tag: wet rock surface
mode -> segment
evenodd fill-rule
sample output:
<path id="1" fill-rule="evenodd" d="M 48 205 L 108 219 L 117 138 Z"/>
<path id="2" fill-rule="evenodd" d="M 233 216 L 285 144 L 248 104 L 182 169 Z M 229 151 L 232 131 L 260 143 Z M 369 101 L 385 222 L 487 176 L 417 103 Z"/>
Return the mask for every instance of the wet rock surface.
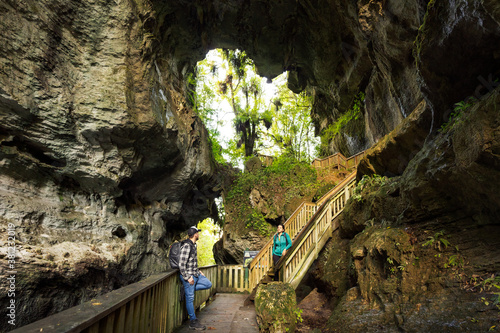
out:
<path id="1" fill-rule="evenodd" d="M 351 241 L 368 226 L 411 226 L 418 245 L 444 228 L 452 244 L 459 246 L 464 257 L 482 263 L 471 274 L 482 277 L 498 270 L 497 242 L 492 235 L 498 234 L 498 121 L 497 100 L 487 96 L 497 87 L 500 68 L 498 51 L 500 8 L 497 1 L 325 1 L 217 1 L 204 3 L 189 1 L 45 1 L 29 2 L 5 0 L 0 5 L 0 227 L 5 231 L 10 223 L 15 225 L 18 246 L 19 286 L 27 287 L 17 295 L 25 316 L 17 318 L 20 325 L 88 299 L 100 293 L 166 269 L 166 251 L 173 238 L 200 219 L 217 214 L 212 200 L 220 194 L 222 181 L 212 160 L 206 131 L 189 104 L 186 82 L 196 63 L 213 47 L 243 48 L 254 59 L 260 73 L 271 78 L 289 69 L 289 86 L 296 91 L 307 89 L 314 94 L 313 118 L 319 134 L 350 108 L 358 92 L 365 92 L 362 115 L 363 131 L 341 133 L 343 139 L 330 144 L 328 150 L 349 155 L 370 146 L 399 125 L 384 147 L 374 148 L 361 175 L 379 173 L 401 176 L 379 191 L 366 192 L 362 203 L 351 202 L 341 226 L 341 236 Z M 442 136 L 437 131 L 448 119 L 454 104 L 471 96 L 481 100 L 469 112 L 472 116 Z M 361 267 L 349 271 L 348 278 L 328 287 L 340 299 L 369 261 L 360 258 L 369 249 L 352 248 Z M 391 316 L 403 329 L 411 316 L 408 311 L 402 318 Z M 400 265 L 408 256 L 392 248 Z M 263 239 L 248 233 L 249 243 L 256 244 Z M 6 252 L 6 237 L 2 239 L 2 260 Z M 226 257 L 241 257 L 241 245 L 236 252 Z M 368 305 L 388 303 L 388 298 L 380 297 L 380 301 Z M 366 298 L 370 293 L 360 286 L 360 294 Z M 340 254 L 348 247 L 344 244 L 334 251 Z M 365 256 L 384 252 L 384 246 Z"/>
<path id="2" fill-rule="evenodd" d="M 302 322 L 297 323 L 297 332 L 309 332 L 315 328 L 318 329 L 322 329 L 321 323 L 326 323 L 332 312 L 330 308 L 327 296 L 319 292 L 315 289 L 307 295 L 304 299 L 302 299 L 298 305 L 298 308 L 302 310 L 301 316 Z"/>
<path id="3" fill-rule="evenodd" d="M 320 256 L 324 258 L 312 271 L 315 282 L 323 286 L 322 290 L 338 301 L 325 331 L 338 332 L 394 332 L 403 331 L 420 332 L 436 330 L 447 332 L 494 330 L 498 326 L 499 314 L 496 304 L 497 288 L 491 284 L 499 278 L 500 260 L 499 245 L 498 194 L 492 190 L 499 182 L 497 145 L 498 135 L 500 95 L 497 90 L 463 112 L 462 116 L 448 128 L 426 143 L 410 162 L 400 177 L 386 178 L 384 182 L 365 185 L 360 195 L 349 201 L 341 218 L 339 235 L 341 239 L 333 239 Z"/>

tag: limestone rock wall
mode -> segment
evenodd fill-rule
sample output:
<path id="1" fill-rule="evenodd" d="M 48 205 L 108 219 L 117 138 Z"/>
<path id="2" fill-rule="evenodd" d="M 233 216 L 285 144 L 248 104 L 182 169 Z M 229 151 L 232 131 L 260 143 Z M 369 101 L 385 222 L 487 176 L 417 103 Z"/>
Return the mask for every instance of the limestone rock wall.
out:
<path id="1" fill-rule="evenodd" d="M 14 224 L 17 249 L 16 274 L 18 326 L 66 308 L 159 271 L 167 270 L 166 252 L 173 238 L 204 217 L 217 215 L 213 200 L 218 194 L 208 143 L 206 130 L 185 101 L 184 75 L 174 55 L 157 50 L 157 59 L 153 59 L 148 47 L 151 36 L 146 33 L 142 19 L 146 10 L 139 1 L 1 1 L 0 6 L 0 198 L 1 257 L 2 279 L 7 278 L 7 227 Z M 0 298 L 3 304 L 7 299 L 7 284 L 2 284 Z"/>
<path id="2" fill-rule="evenodd" d="M 497 288 L 490 284 L 499 279 L 500 257 L 498 235 L 500 231 L 498 185 L 500 181 L 498 167 L 498 137 L 500 89 L 498 88 L 469 109 L 445 131 L 426 143 L 412 159 L 401 176 L 390 178 L 382 182 L 365 183 L 361 195 L 349 201 L 341 218 L 339 235 L 327 245 L 311 274 L 311 278 L 332 298 L 335 309 L 328 323 L 330 329 L 348 332 L 415 331 L 443 330 L 452 332 L 488 330 L 498 322 L 498 309 L 495 305 Z"/>
<path id="3" fill-rule="evenodd" d="M 290 72 L 289 87 L 295 91 L 310 89 L 315 97 L 313 116 L 318 134 L 351 107 L 358 92 L 366 92 L 366 109 L 363 115 L 365 127 L 361 134 L 345 133 L 340 146 L 332 144 L 330 148 L 331 154 L 340 150 L 347 156 L 370 146 L 400 123 L 418 104 L 422 98 L 417 71 L 412 54 L 413 45 L 426 10 L 426 3 L 422 1 L 413 1 L 403 4 L 398 1 L 365 1 L 349 2 L 317 0 L 313 1 L 240 1 L 197 3 L 187 1 L 179 1 L 165 5 L 156 4 L 157 11 L 169 19 L 150 21 L 159 24 L 156 30 L 161 44 L 175 41 L 176 52 L 188 58 L 200 57 L 202 53 L 193 52 L 194 48 L 208 49 L 217 47 L 242 48 L 254 59 L 260 74 L 272 78 L 286 70 Z M 170 18 L 176 18 L 174 26 Z"/>
<path id="4" fill-rule="evenodd" d="M 119 0 L 65 1 L 61 0 L 19 1 L 5 0 L 0 3 L 0 179 L 0 222 L 4 231 L 11 222 L 17 227 L 19 283 L 26 289 L 19 295 L 25 316 L 18 323 L 30 321 L 165 268 L 165 251 L 174 236 L 203 217 L 216 215 L 212 199 L 219 195 L 221 181 L 211 160 L 206 130 L 191 108 L 188 96 L 188 79 L 196 63 L 212 47 L 242 48 L 254 59 L 261 74 L 270 78 L 289 69 L 292 90 L 309 89 L 315 96 L 313 116 L 319 133 L 346 111 L 359 91 L 367 94 L 363 110 L 364 134 L 343 132 L 344 142 L 330 144 L 331 153 L 340 150 L 347 155 L 370 146 L 400 124 L 416 107 L 428 132 L 416 129 L 417 141 L 401 133 L 397 137 L 405 141 L 404 152 L 398 153 L 397 144 L 387 146 L 396 152 L 397 164 L 371 163 L 372 169 L 401 174 L 419 150 L 448 118 L 453 104 L 472 96 L 482 98 L 496 87 L 500 67 L 498 51 L 500 8 L 496 0 L 425 1 L 365 0 L 350 2 L 317 0 L 309 1 L 201 1 Z M 486 186 L 469 200 L 480 200 L 492 190 L 486 183 L 471 183 L 467 186 Z M 497 164 L 491 155 L 479 154 L 489 168 Z M 425 201 L 411 188 L 407 189 L 415 203 Z M 457 189 L 462 179 L 451 176 L 446 179 Z M 440 170 L 441 160 L 428 168 Z M 458 191 L 462 203 L 470 198 Z M 421 160 L 423 170 L 431 158 Z M 457 165 L 469 160 L 461 155 Z M 5 245 L 1 262 L 5 266 Z"/>

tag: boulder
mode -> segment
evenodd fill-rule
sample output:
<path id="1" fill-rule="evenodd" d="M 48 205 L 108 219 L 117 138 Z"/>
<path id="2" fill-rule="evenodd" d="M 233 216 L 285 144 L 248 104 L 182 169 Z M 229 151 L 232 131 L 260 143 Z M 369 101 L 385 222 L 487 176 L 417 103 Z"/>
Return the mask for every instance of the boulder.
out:
<path id="1" fill-rule="evenodd" d="M 302 321 L 297 324 L 297 332 L 310 332 L 314 328 L 320 329 L 323 328 L 317 324 L 322 323 L 326 323 L 332 312 L 331 308 L 329 306 L 329 301 L 328 297 L 324 294 L 320 293 L 316 287 L 303 299 L 302 299 L 298 305 L 298 308 L 302 310 L 302 315 L 301 313 Z"/>
<path id="2" fill-rule="evenodd" d="M 295 292 L 290 284 L 279 282 L 273 282 L 268 284 L 262 284 L 258 287 L 255 298 L 255 306 L 257 317 L 257 322 L 259 325 L 259 331 L 262 332 L 276 333 L 295 332 L 296 324 L 300 317 L 300 313 L 297 306 Z"/>

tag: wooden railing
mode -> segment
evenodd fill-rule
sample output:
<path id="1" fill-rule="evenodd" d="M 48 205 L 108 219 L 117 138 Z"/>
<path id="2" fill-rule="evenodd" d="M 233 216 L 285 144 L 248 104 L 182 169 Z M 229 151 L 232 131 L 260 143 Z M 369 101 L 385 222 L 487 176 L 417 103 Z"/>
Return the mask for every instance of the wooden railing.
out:
<path id="1" fill-rule="evenodd" d="M 108 293 L 97 298 L 12 331 L 13 333 L 64 332 L 105 333 L 138 332 L 171 332 L 187 318 L 185 302 L 180 300 L 181 283 L 178 270 L 158 274 L 141 281 Z M 296 287 L 337 225 L 331 223 L 342 211 L 348 198 L 352 193 L 355 182 L 355 171 L 345 179 L 316 203 L 302 203 L 285 223 L 285 229 L 293 240 L 293 245 L 285 257 L 281 259 L 276 268 L 280 270 L 280 279 L 290 283 Z M 217 292 L 250 292 L 272 268 L 272 239 L 270 239 L 263 249 L 251 262 L 248 273 L 242 265 L 210 266 L 199 268 L 214 285 L 210 289 L 196 292 L 194 306 L 198 308 Z M 339 166 L 350 168 L 356 166 L 363 153 L 347 159 L 338 153 Z M 328 167 L 335 164 L 328 162 Z"/>
<path id="2" fill-rule="evenodd" d="M 315 203 L 302 203 L 284 224 L 286 232 L 289 234 L 294 243 L 296 243 L 296 237 L 310 222 L 317 210 L 326 202 L 331 202 L 331 200 L 335 195 L 335 199 L 342 190 L 345 195 L 349 193 L 349 189 L 354 186 L 356 172 L 352 172 L 349 176 L 327 193 Z M 265 245 L 263 248 L 252 261 L 249 266 L 250 270 L 250 286 L 252 289 L 259 284 L 262 279 L 267 275 L 272 267 L 272 252 L 273 236 Z M 345 201 L 333 200 L 334 210 L 339 213 L 344 207 L 346 199 L 342 199 Z"/>
<path id="3" fill-rule="evenodd" d="M 313 217 L 307 226 L 298 236 L 284 258 L 282 258 L 275 269 L 279 271 L 280 280 L 289 283 L 296 288 L 312 264 L 317 258 L 319 253 L 327 241 L 332 235 L 333 231 L 338 228 L 337 219 L 344 207 L 348 199 L 352 194 L 355 184 L 355 172 L 345 179 L 340 186 L 335 187 L 331 194 Z"/>
<path id="4" fill-rule="evenodd" d="M 243 265 L 226 265 L 222 266 L 219 266 L 219 271 L 217 283 L 217 292 L 240 292 L 251 291 L 250 288 L 248 272 L 248 268 L 243 267 Z"/>
<path id="5" fill-rule="evenodd" d="M 17 333 L 79 332 L 90 333 L 155 332 L 173 332 L 187 317 L 185 302 L 180 300 L 180 292 L 181 284 L 178 269 L 170 272 L 158 274 L 141 281 L 116 290 L 80 305 L 71 308 L 10 332 Z M 211 289 L 195 292 L 194 307 L 198 308 L 217 292 L 249 291 L 248 278 L 245 282 L 244 271 L 242 265 L 221 266 L 216 265 L 199 268 L 213 284 Z"/>
<path id="6" fill-rule="evenodd" d="M 272 238 L 263 246 L 263 248 L 251 262 L 249 266 L 250 284 L 251 289 L 258 285 L 262 278 L 267 275 L 272 266 L 272 252 L 273 236 Z M 285 229 L 293 241 L 296 236 L 309 221 L 316 211 L 318 206 L 316 204 L 303 202 L 294 212 L 284 224 Z"/>
<path id="7" fill-rule="evenodd" d="M 340 169 L 346 170 L 357 166 L 362 157 L 363 157 L 365 153 L 364 151 L 357 154 L 350 157 L 351 158 L 346 158 L 343 154 L 337 153 L 328 157 L 321 159 L 316 159 L 310 164 L 317 169 L 328 169 L 330 170 L 335 168 Z"/>
<path id="8" fill-rule="evenodd" d="M 303 202 L 284 224 L 285 229 L 295 244 L 296 242 L 295 237 L 306 227 L 310 221 L 312 217 L 325 202 L 330 202 L 332 198 L 337 192 L 345 190 L 344 195 L 348 194 L 354 185 L 355 172 L 352 172 L 349 176 L 327 193 L 315 203 L 309 203 Z M 272 252 L 273 236 L 265 245 L 263 248 L 252 261 L 249 266 L 250 270 L 250 286 L 252 289 L 257 286 L 264 277 L 268 274 L 272 267 Z M 366 152 L 361 152 L 349 158 L 345 158 L 340 152 L 324 159 L 316 159 L 311 163 L 315 168 L 320 169 L 328 168 L 330 170 L 334 168 L 349 170 L 350 169 L 355 169 Z M 345 205 L 345 201 L 336 201 L 332 204 L 338 208 L 331 208 L 335 210 Z M 302 258 L 304 253 L 302 252 L 298 255 Z M 294 260 L 303 260 L 294 258 Z"/>

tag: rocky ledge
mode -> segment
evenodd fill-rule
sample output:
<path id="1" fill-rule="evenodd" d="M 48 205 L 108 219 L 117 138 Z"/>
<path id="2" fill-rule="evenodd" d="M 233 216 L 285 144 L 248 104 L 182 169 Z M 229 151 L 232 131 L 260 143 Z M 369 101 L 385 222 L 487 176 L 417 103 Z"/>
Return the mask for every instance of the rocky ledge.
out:
<path id="1" fill-rule="evenodd" d="M 494 329 L 499 324 L 498 283 L 500 279 L 500 209 L 500 198 L 497 188 L 500 181 L 500 112 L 500 88 L 461 112 L 460 116 L 448 124 L 433 138 L 428 140 L 409 162 L 400 176 L 390 178 L 377 176 L 365 177 L 358 186 L 358 193 L 349 201 L 341 218 L 339 233 L 324 250 L 311 274 L 312 281 L 331 297 L 334 310 L 326 328 L 333 332 L 423 332 L 439 330 L 445 332 L 472 331 L 476 332 Z M 380 151 L 375 146 L 365 162 L 376 161 L 382 166 Z M 402 134 L 397 128 L 390 136 L 398 137 Z M 388 158 L 388 169 L 394 159 Z"/>

